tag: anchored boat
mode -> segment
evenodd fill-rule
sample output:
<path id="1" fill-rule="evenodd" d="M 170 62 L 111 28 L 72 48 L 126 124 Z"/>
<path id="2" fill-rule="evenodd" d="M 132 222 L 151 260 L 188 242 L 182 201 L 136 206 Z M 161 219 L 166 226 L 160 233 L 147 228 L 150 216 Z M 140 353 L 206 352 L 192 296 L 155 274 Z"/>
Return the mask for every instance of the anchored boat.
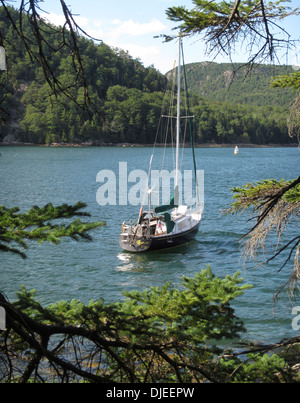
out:
<path id="1" fill-rule="evenodd" d="M 176 127 L 175 158 L 176 162 L 175 167 L 174 193 L 170 201 L 166 204 L 155 207 L 151 207 L 151 193 L 154 191 L 147 186 L 147 192 L 149 199 L 149 205 L 146 212 L 142 206 L 137 220 L 128 224 L 123 221 L 122 231 L 119 237 L 119 243 L 122 249 L 131 252 L 143 252 L 151 250 L 167 249 L 168 248 L 185 244 L 194 239 L 198 231 L 202 216 L 202 209 L 200 205 L 200 200 L 197 176 L 196 164 L 191 120 L 193 117 L 189 115 L 189 105 L 186 90 L 186 106 L 187 112 L 185 116 L 181 116 L 181 79 L 182 72 L 181 59 L 183 59 L 182 37 L 179 37 L 179 49 L 177 79 L 177 116 L 168 116 L 162 115 L 162 118 L 176 119 Z M 193 209 L 186 205 L 179 205 L 179 158 L 181 147 L 181 119 L 185 119 L 190 130 L 191 141 L 191 146 L 195 178 L 194 182 L 197 202 Z M 186 88 L 186 77 L 183 60 L 184 78 L 184 83 Z M 153 155 L 151 155 L 149 172 L 150 172 Z"/>

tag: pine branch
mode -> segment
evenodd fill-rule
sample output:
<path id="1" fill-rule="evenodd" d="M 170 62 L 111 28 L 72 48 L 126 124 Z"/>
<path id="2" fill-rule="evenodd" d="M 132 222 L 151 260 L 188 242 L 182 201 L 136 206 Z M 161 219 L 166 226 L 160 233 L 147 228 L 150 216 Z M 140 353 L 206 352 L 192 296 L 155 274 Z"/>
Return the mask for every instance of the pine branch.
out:
<path id="1" fill-rule="evenodd" d="M 0 206 L 0 251 L 14 253 L 19 255 L 23 258 L 26 258 L 26 254 L 21 250 L 28 249 L 27 240 L 33 240 L 39 243 L 48 242 L 56 244 L 60 243 L 62 238 L 71 238 L 77 241 L 81 239 L 91 241 L 92 239 L 88 232 L 106 224 L 102 221 L 94 222 L 82 222 L 79 218 L 67 225 L 61 223 L 53 225 L 53 221 L 69 219 L 77 216 L 84 217 L 90 217 L 89 213 L 80 211 L 87 206 L 83 202 L 78 202 L 73 206 L 65 204 L 60 206 L 54 207 L 51 203 L 41 208 L 35 206 L 25 213 L 20 213 L 18 207 L 10 209 Z M 20 249 L 10 244 L 18 244 Z"/>
<path id="2" fill-rule="evenodd" d="M 167 15 L 170 20 L 180 24 L 174 29 L 179 30 L 183 35 L 190 36 L 197 34 L 201 34 L 207 45 L 208 53 L 223 53 L 227 56 L 231 56 L 232 51 L 235 50 L 235 44 L 241 41 L 247 40 L 250 49 L 248 65 L 252 66 L 258 62 L 264 62 L 269 58 L 272 62 L 276 56 L 276 52 L 282 51 L 283 45 L 287 51 L 296 44 L 296 40 L 292 41 L 288 32 L 276 22 L 292 15 L 299 15 L 300 7 L 294 9 L 281 5 L 286 1 L 282 0 L 275 2 L 267 2 L 264 0 L 237 0 L 234 2 L 224 1 L 220 2 L 211 0 L 193 0 L 195 7 L 188 11 L 185 7 L 172 7 L 167 10 Z"/>
<path id="3" fill-rule="evenodd" d="M 283 246 L 279 247 L 279 242 L 283 233 L 291 223 L 296 223 L 300 215 L 300 176 L 298 179 L 291 181 L 264 180 L 255 184 L 249 184 L 241 188 L 235 188 L 231 190 L 236 194 L 232 197 L 235 201 L 227 213 L 235 213 L 242 212 L 252 207 L 253 219 L 257 221 L 242 239 L 244 243 L 243 250 L 246 261 L 250 256 L 252 260 L 256 260 L 260 251 L 265 252 L 265 247 L 269 239 L 270 235 L 275 234 L 277 238 L 277 246 L 271 257 L 265 260 L 266 264 L 283 255 L 285 251 L 289 252 L 279 270 L 283 269 L 291 259 L 295 255 L 293 269 L 289 280 L 284 286 L 288 285 L 290 293 L 293 294 L 295 287 L 299 282 L 300 276 L 299 254 L 300 242 L 300 236 L 298 235 L 291 240 L 285 242 Z"/>

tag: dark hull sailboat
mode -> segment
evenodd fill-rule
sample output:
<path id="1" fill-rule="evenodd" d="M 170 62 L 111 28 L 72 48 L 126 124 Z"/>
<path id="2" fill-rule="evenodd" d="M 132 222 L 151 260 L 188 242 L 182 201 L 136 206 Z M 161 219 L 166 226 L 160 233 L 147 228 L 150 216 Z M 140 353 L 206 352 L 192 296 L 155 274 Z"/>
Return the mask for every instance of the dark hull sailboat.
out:
<path id="1" fill-rule="evenodd" d="M 122 249 L 132 252 L 142 252 L 154 250 L 166 249 L 186 244 L 193 240 L 197 234 L 200 225 L 201 213 L 194 213 L 189 216 L 185 215 L 174 220 L 174 230 L 170 233 L 157 231 L 157 228 L 163 224 L 159 224 L 158 217 L 154 216 L 152 220 L 147 222 L 142 223 L 135 226 L 124 226 L 123 231 L 120 235 L 119 242 Z"/>
<path id="2" fill-rule="evenodd" d="M 122 226 L 122 231 L 119 237 L 119 243 L 122 249 L 131 252 L 144 252 L 152 250 L 157 250 L 166 249 L 177 246 L 183 245 L 193 240 L 197 235 L 201 220 L 202 214 L 202 209 L 200 205 L 195 156 L 194 152 L 192 132 L 191 135 L 191 142 L 194 162 L 195 184 L 198 202 L 196 208 L 193 210 L 184 205 L 179 205 L 179 161 L 180 139 L 180 125 L 181 119 L 192 119 L 187 112 L 187 116 L 181 117 L 180 103 L 181 97 L 181 63 L 182 41 L 181 36 L 179 39 L 179 51 L 177 93 L 176 140 L 176 159 L 175 170 L 174 195 L 168 204 L 151 209 L 151 193 L 153 189 L 149 190 L 147 185 L 147 192 L 150 198 L 148 211 L 143 213 L 143 207 L 140 211 L 140 214 L 135 225 L 132 224 L 128 225 L 124 222 Z M 150 172 L 153 154 L 150 161 L 149 174 Z M 174 119 L 172 116 L 163 116 Z"/>

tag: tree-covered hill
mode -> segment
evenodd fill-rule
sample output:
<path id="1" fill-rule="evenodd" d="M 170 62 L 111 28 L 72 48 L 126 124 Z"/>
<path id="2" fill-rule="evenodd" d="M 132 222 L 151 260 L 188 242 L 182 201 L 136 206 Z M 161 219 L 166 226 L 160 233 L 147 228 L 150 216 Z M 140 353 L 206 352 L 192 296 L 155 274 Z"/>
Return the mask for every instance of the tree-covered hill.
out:
<path id="1" fill-rule="evenodd" d="M 159 119 L 159 93 L 166 89 L 166 77 L 152 67 L 145 68 L 138 60 L 134 60 L 127 52 L 117 49 L 113 49 L 103 43 L 96 43 L 83 37 L 77 38 L 79 50 L 83 61 L 83 68 L 91 102 L 89 110 L 82 109 L 85 88 L 82 82 L 75 82 L 76 70 L 76 63 L 69 48 L 60 49 L 60 38 L 50 25 L 43 26 L 43 33 L 52 49 L 59 49 L 49 56 L 49 64 L 60 84 L 69 90 L 70 98 L 64 93 L 55 95 L 45 79 L 41 65 L 30 57 L 3 8 L 0 6 L 0 33 L 7 56 L 8 74 L 1 72 L 0 91 L 1 110 L 3 119 L 0 139 L 10 135 L 23 141 L 41 143 L 99 141 L 133 141 L 142 143 L 148 140 L 147 135 L 157 128 L 150 126 L 155 113 Z M 26 14 L 23 19 L 23 31 L 32 43 L 31 52 L 35 52 L 35 38 Z M 19 12 L 10 7 L 10 12 L 17 27 L 19 23 Z"/>
<path id="2" fill-rule="evenodd" d="M 293 72 L 292 66 L 282 65 L 258 65 L 249 73 L 249 69 L 241 64 L 234 64 L 224 63 L 220 64 L 212 62 L 204 62 L 200 63 L 194 63 L 186 65 L 186 72 L 189 84 L 190 91 L 211 100 L 221 102 L 228 102 L 238 104 L 247 104 L 261 106 L 269 105 L 280 106 L 286 108 L 296 96 L 290 89 L 271 88 L 271 81 L 276 76 L 283 75 L 287 75 Z"/>
<path id="3" fill-rule="evenodd" d="M 152 67 L 144 67 L 140 61 L 131 57 L 126 51 L 114 49 L 101 42 L 97 43 L 81 36 L 77 36 L 77 43 L 81 58 L 84 78 L 78 76 L 78 61 L 67 46 L 61 46 L 62 39 L 52 25 L 43 23 L 42 32 L 47 48 L 43 51 L 47 56 L 47 62 L 57 81 L 57 88 L 64 88 L 64 91 L 55 91 L 45 77 L 45 67 L 39 58 L 39 51 L 35 32 L 32 28 L 28 14 L 23 16 L 21 28 L 19 11 L 8 7 L 13 20 L 9 20 L 2 5 L 0 9 L 0 38 L 6 51 L 7 59 L 7 72 L 0 72 L 0 141 L 8 142 L 15 141 L 40 144 L 63 143 L 80 143 L 89 142 L 94 144 L 115 143 L 129 143 L 152 144 L 156 135 L 164 95 L 167 85 L 167 77 Z M 288 108 L 293 97 L 288 90 L 270 88 L 270 78 L 268 67 L 262 66 L 251 76 L 250 81 L 241 81 L 242 69 L 237 74 L 236 79 L 228 91 L 230 75 L 228 65 L 220 65 L 213 63 L 187 65 L 187 71 L 191 94 L 191 113 L 195 115 L 194 125 L 197 143 L 221 144 L 226 143 L 285 144 L 290 142 L 287 127 Z M 29 53 L 17 33 L 16 28 L 24 34 L 31 45 Z M 288 73 L 286 69 L 275 74 Z M 86 108 L 87 90 L 89 103 Z"/>

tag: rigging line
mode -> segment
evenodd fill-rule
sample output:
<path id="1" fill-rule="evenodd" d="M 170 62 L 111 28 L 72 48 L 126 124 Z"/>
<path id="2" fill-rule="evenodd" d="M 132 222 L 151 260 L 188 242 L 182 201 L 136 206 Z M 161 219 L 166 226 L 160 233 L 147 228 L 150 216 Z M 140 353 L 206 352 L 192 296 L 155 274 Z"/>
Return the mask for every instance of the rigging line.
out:
<path id="1" fill-rule="evenodd" d="M 194 172 L 195 176 L 196 190 L 197 195 L 198 205 L 200 205 L 200 198 L 198 182 L 197 174 L 197 170 L 195 154 L 194 145 L 194 136 L 192 124 L 192 119 L 188 119 L 189 123 L 191 142 L 193 158 Z M 190 111 L 188 95 L 188 88 L 187 83 L 186 70 L 184 61 L 184 57 L 183 46 L 182 47 L 182 54 L 183 66 L 184 78 L 186 90 L 186 99 L 188 111 L 188 115 L 190 115 Z"/>
<path id="2" fill-rule="evenodd" d="M 181 119 L 185 119 L 184 132 L 183 138 L 182 140 L 182 144 L 181 163 L 181 172 L 183 168 L 184 155 L 185 149 L 186 133 L 187 135 L 188 120 L 192 117 L 190 116 L 189 115 L 188 94 L 187 91 L 188 91 L 187 86 L 187 81 L 185 78 L 183 85 L 185 94 L 184 101 L 185 111 L 187 116 L 181 116 Z M 182 47 L 182 55 L 183 65 L 183 69 L 185 69 L 184 58 L 183 49 L 183 45 Z"/>
<path id="3" fill-rule="evenodd" d="M 170 91 L 171 95 L 174 90 L 174 81 L 172 78 L 173 74 L 174 76 L 174 71 L 176 63 L 176 59 L 173 65 L 173 69 L 170 74 L 171 76 L 171 80 L 168 79 L 165 90 L 161 108 L 161 113 L 158 126 L 157 129 L 154 143 L 152 152 L 152 156 L 154 156 L 154 152 L 156 148 L 158 140 L 160 133 L 160 138 L 162 143 L 166 143 L 166 138 L 167 137 L 163 138 L 163 132 L 162 117 L 164 117 L 163 112 L 166 110 L 167 106 L 166 106 L 168 99 L 168 95 Z M 170 102 L 168 102 L 170 110 L 172 109 L 173 105 L 170 105 Z M 172 87 L 172 83 L 173 85 L 173 90 Z"/>
<path id="4" fill-rule="evenodd" d="M 170 78 L 168 82 L 168 85 L 167 90 L 165 94 L 164 101 L 164 105 L 168 102 L 168 108 L 164 106 L 164 110 L 170 115 L 172 115 L 172 111 L 174 107 L 175 87 L 175 73 L 176 59 L 174 62 L 173 68 L 170 74 Z M 170 133 L 170 141 L 172 145 L 173 143 L 173 124 L 172 120 L 168 119 L 165 127 L 164 138 L 162 136 L 162 141 L 164 145 L 164 149 L 163 156 L 161 164 L 161 170 L 162 170 L 164 166 L 167 144 L 168 140 L 168 136 Z"/>
<path id="5" fill-rule="evenodd" d="M 174 110 L 177 97 L 176 96 L 176 78 L 177 80 L 176 68 L 177 60 L 174 61 L 172 80 L 172 88 L 170 96 L 171 96 L 169 112 L 170 116 Z M 170 138 L 172 154 L 173 162 L 173 168 L 175 168 L 176 162 L 175 164 L 176 156 L 176 152 L 174 146 L 174 138 L 176 139 L 175 135 L 174 134 L 176 130 L 176 123 L 174 128 L 174 123 L 173 119 L 169 119 L 170 127 Z"/>
<path id="6" fill-rule="evenodd" d="M 173 147 L 173 130 L 174 132 L 173 123 L 173 119 L 167 118 L 167 121 L 165 129 L 164 148 L 164 154 L 162 163 L 162 167 L 163 169 L 164 164 L 167 145 L 168 139 L 169 137 L 169 141 Z M 172 73 L 172 79 L 170 82 L 170 90 L 169 94 L 167 94 L 169 98 L 169 106 L 168 111 L 169 115 L 172 115 L 172 111 L 174 107 L 175 93 L 175 66 Z M 172 146 L 173 166 L 174 164 L 174 151 Z"/>
<path id="7" fill-rule="evenodd" d="M 186 119 L 185 124 L 184 133 L 182 141 L 182 145 L 181 158 L 180 171 L 182 172 L 183 167 L 184 155 L 185 147 L 185 143 L 187 128 L 187 121 Z"/>

